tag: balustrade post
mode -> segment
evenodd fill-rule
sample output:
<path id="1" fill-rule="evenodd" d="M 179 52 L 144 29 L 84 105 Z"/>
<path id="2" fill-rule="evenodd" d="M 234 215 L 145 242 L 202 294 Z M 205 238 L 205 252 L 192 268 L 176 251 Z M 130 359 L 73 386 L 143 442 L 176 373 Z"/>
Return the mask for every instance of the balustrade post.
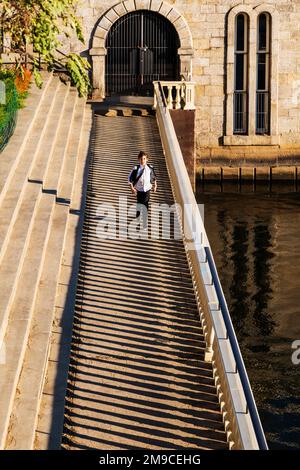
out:
<path id="1" fill-rule="evenodd" d="M 181 87 L 181 100 L 183 104 L 183 111 L 186 107 L 186 86 L 185 82 L 182 82 Z"/>
<path id="2" fill-rule="evenodd" d="M 212 327 L 209 333 L 206 338 L 207 344 L 207 346 L 205 350 L 204 358 L 205 362 L 210 362 L 212 361 L 213 353 L 213 345 L 215 337 L 215 333 L 213 328 Z"/>
<path id="3" fill-rule="evenodd" d="M 176 96 L 175 109 L 181 109 L 181 85 L 176 85 Z"/>
<path id="4" fill-rule="evenodd" d="M 167 101 L 168 109 L 173 109 L 173 105 L 172 90 L 173 86 L 172 85 L 168 85 L 168 94 Z"/>
<path id="5" fill-rule="evenodd" d="M 156 110 L 157 108 L 157 98 L 158 86 L 157 82 L 154 82 L 154 102 L 153 109 Z"/>

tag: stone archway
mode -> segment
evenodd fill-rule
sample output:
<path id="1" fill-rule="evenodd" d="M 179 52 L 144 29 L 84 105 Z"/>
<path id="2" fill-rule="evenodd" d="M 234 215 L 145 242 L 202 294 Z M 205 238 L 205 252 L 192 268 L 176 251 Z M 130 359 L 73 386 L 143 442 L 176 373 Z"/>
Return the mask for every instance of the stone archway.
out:
<path id="1" fill-rule="evenodd" d="M 186 21 L 179 11 L 166 1 L 151 0 L 127 0 L 120 3 L 111 8 L 103 15 L 96 28 L 93 39 L 92 46 L 89 52 L 92 59 L 93 81 L 93 97 L 105 99 L 105 62 L 106 50 L 105 45 L 107 36 L 111 27 L 118 19 L 127 14 L 139 10 L 150 10 L 160 14 L 169 20 L 175 28 L 178 34 L 180 41 L 180 48 L 178 52 L 181 64 L 180 69 L 180 73 L 190 80 L 192 79 L 192 73 L 193 43 L 192 36 L 188 25 Z"/>

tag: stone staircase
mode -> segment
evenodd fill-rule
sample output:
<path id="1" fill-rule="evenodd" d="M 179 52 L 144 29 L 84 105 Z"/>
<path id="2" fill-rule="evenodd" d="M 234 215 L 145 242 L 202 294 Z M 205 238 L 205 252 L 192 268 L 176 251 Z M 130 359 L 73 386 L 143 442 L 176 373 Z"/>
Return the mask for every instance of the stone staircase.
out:
<path id="1" fill-rule="evenodd" d="M 64 84 L 55 76 L 45 73 L 43 89 L 38 89 L 33 83 L 25 108 L 19 112 L 17 127 L 11 140 L 0 157 L 0 283 L 1 287 L 0 304 L 0 449 L 32 449 L 49 350 L 58 278 L 60 269 L 78 160 L 84 156 L 83 145 L 86 141 L 91 115 L 85 100 L 78 98 L 77 91 Z"/>
<path id="2" fill-rule="evenodd" d="M 127 180 L 129 171 L 136 162 L 140 149 L 150 153 L 158 178 L 158 192 L 151 197 L 152 204 L 175 204 L 156 118 L 140 113 L 127 118 L 127 112 L 108 106 L 106 113 L 104 103 L 96 106 L 88 171 L 86 208 L 81 241 L 80 260 L 73 325 L 73 332 L 67 392 L 61 387 L 60 393 L 66 398 L 64 432 L 58 420 L 47 427 L 41 418 L 37 431 L 37 449 L 58 449 L 60 445 L 66 450 L 139 450 L 143 449 L 168 450 L 192 448 L 201 449 L 228 449 L 227 439 L 212 366 L 204 360 L 206 346 L 204 334 L 201 324 L 186 252 L 182 240 L 148 238 L 136 239 L 120 237 L 119 226 L 117 222 L 117 236 L 104 240 L 98 237 L 99 205 L 108 203 L 118 208 L 119 196 L 129 197 L 128 206 L 135 203 L 135 198 L 129 194 Z M 56 343 L 51 358 L 56 371 L 51 373 L 47 382 L 47 395 L 54 393 L 53 376 L 58 386 L 58 371 L 65 367 L 66 352 L 63 346 Z M 63 415 L 63 402 L 56 397 L 52 402 L 53 409 Z M 57 428 L 56 442 L 50 437 L 45 447 L 44 436 L 53 434 Z M 114 167 L 114 177 L 110 178 L 112 161 L 117 163 Z"/>

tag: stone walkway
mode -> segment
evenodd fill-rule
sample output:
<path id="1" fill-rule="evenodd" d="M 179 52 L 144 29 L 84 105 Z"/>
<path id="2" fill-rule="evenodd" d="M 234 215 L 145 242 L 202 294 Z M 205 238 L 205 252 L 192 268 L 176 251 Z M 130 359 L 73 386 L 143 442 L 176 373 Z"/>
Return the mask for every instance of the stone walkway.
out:
<path id="1" fill-rule="evenodd" d="M 153 203 L 174 203 L 156 121 L 153 116 L 111 117 L 96 114 L 93 138 L 93 154 L 88 177 L 88 196 L 81 250 L 81 263 L 77 293 L 68 391 L 66 403 L 63 449 L 180 449 L 185 448 L 224 449 L 228 447 L 210 364 L 203 362 L 205 345 L 184 247 L 182 241 L 166 240 L 100 240 L 95 232 L 98 224 L 97 209 L 101 203 L 111 203 L 117 206 L 119 195 L 128 196 L 127 176 L 141 148 L 150 153 L 158 175 L 159 192 L 151 197 Z M 134 204 L 134 198 L 130 196 L 130 202 Z"/>

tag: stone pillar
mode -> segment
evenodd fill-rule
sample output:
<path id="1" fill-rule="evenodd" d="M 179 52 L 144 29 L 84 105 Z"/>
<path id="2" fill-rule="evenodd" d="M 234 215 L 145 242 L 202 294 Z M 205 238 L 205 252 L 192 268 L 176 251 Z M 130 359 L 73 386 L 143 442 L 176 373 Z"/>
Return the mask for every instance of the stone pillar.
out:
<path id="1" fill-rule="evenodd" d="M 185 81 L 191 81 L 192 79 L 192 60 L 194 53 L 193 49 L 189 48 L 185 48 L 181 47 L 178 51 L 178 53 L 180 57 L 180 72 L 181 76 L 184 76 Z"/>
<path id="2" fill-rule="evenodd" d="M 10 33 L 9 32 L 5 32 L 3 36 L 3 53 L 5 54 L 9 54 L 11 51 L 11 42 L 12 42 Z"/>
<path id="3" fill-rule="evenodd" d="M 92 58 L 92 69 L 93 91 L 93 99 L 105 99 L 105 59 L 107 52 L 106 48 L 102 47 L 94 48 L 90 50 L 90 55 Z"/>

